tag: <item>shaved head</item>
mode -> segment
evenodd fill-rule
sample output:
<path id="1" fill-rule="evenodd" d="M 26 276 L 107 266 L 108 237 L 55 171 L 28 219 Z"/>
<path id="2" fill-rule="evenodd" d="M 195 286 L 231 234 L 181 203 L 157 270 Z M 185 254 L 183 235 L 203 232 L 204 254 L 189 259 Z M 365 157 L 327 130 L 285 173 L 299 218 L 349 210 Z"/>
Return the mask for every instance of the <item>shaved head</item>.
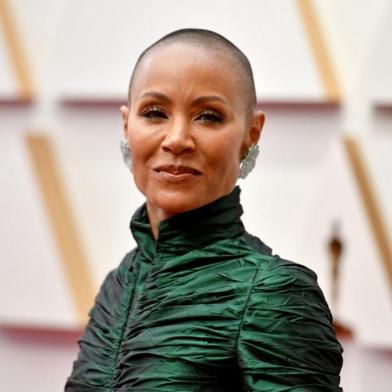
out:
<path id="1" fill-rule="evenodd" d="M 228 66 L 232 68 L 246 109 L 249 114 L 253 113 L 256 103 L 256 96 L 255 87 L 252 69 L 249 61 L 243 52 L 227 39 L 219 34 L 209 30 L 199 29 L 181 29 L 168 34 L 163 37 L 151 45 L 142 52 L 137 61 L 130 79 L 128 93 L 128 105 L 131 106 L 131 93 L 134 82 L 137 77 L 138 70 L 144 59 L 150 54 L 159 49 L 174 43 L 183 43 L 197 46 L 214 52 L 221 55 L 227 56 L 229 62 Z"/>

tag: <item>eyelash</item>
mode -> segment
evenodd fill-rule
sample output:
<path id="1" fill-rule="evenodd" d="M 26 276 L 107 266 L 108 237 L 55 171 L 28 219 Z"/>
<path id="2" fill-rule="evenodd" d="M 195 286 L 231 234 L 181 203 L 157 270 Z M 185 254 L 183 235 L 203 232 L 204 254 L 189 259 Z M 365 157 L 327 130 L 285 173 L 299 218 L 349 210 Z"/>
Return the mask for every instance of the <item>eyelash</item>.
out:
<path id="1" fill-rule="evenodd" d="M 146 119 L 150 120 L 154 120 L 167 119 L 168 117 L 163 109 L 160 106 L 155 105 L 149 106 L 145 108 L 141 111 L 140 116 Z M 206 110 L 198 114 L 194 119 L 201 121 L 205 123 L 219 123 L 223 122 L 223 118 L 220 114 L 215 111 L 210 110 Z"/>
<path id="2" fill-rule="evenodd" d="M 143 117 L 147 119 L 166 119 L 167 117 L 163 109 L 158 106 L 154 106 L 156 105 L 152 106 L 149 106 L 142 110 L 141 115 Z"/>
<path id="3" fill-rule="evenodd" d="M 196 120 L 202 120 L 203 122 L 214 123 L 221 123 L 223 120 L 222 116 L 216 112 L 214 111 L 206 110 L 197 115 Z"/>

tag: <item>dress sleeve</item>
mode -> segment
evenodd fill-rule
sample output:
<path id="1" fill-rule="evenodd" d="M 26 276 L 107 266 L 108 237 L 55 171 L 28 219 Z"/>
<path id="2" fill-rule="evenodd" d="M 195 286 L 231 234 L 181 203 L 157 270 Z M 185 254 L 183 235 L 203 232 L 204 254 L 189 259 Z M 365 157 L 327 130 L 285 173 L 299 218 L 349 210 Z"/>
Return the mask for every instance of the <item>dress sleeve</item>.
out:
<path id="1" fill-rule="evenodd" d="M 114 369 L 114 365 L 122 335 L 123 325 L 129 307 L 131 291 L 124 288 L 133 284 L 130 273 L 131 265 L 135 252 L 129 252 L 118 267 L 109 273 L 101 286 L 93 307 L 89 313 L 89 321 L 79 341 L 80 350 L 77 358 L 73 365 L 72 372 L 65 385 L 65 392 L 84 392 L 91 391 L 108 392 Z"/>
<path id="2" fill-rule="evenodd" d="M 316 275 L 310 270 L 300 265 L 292 263 L 280 265 L 268 271 L 259 270 L 256 275 L 247 302 L 240 328 L 238 340 L 238 354 L 245 391 L 281 392 L 286 391 L 313 391 L 322 392 L 343 391 L 339 386 L 340 380 L 339 376 L 342 364 L 342 348 L 336 338 L 332 324 L 332 317 L 324 297 L 317 283 Z"/>

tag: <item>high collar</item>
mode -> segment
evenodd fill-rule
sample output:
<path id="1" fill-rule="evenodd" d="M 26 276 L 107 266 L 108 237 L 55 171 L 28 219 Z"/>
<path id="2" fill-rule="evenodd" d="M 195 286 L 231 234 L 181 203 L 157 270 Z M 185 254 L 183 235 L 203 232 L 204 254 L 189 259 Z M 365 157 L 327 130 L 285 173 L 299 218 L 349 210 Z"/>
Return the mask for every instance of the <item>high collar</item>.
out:
<path id="1" fill-rule="evenodd" d="M 159 223 L 158 227 L 159 233 L 156 242 L 153 237 L 147 213 L 146 204 L 143 204 L 134 214 L 130 224 L 131 231 L 138 245 L 140 251 L 150 260 L 154 259 L 156 252 L 173 254 L 178 255 L 210 244 L 221 239 L 235 238 L 244 232 L 244 228 L 240 218 L 243 212 L 240 202 L 240 189 L 237 185 L 232 192 L 206 205 L 199 208 L 175 215 Z"/>

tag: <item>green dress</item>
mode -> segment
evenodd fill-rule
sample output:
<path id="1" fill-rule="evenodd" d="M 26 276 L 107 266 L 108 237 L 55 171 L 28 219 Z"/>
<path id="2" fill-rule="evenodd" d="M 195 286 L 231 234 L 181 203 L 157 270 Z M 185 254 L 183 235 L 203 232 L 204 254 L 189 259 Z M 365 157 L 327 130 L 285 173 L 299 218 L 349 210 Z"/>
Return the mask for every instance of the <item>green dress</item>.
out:
<path id="1" fill-rule="evenodd" d="M 90 320 L 79 342 L 80 352 L 65 386 L 65 392 L 160 391 L 218 392 L 223 391 L 342 391 L 339 385 L 342 362 L 342 348 L 336 339 L 328 306 L 316 281 L 316 274 L 304 266 L 280 258 L 257 238 L 247 233 L 241 221 L 242 209 L 239 200 L 240 189 L 236 187 L 230 194 L 206 206 L 174 216 L 160 223 L 157 242 L 152 237 L 145 206 L 138 209 L 132 218 L 131 229 L 138 246 L 125 257 L 119 267 L 110 273 L 104 281 L 90 315 Z"/>

